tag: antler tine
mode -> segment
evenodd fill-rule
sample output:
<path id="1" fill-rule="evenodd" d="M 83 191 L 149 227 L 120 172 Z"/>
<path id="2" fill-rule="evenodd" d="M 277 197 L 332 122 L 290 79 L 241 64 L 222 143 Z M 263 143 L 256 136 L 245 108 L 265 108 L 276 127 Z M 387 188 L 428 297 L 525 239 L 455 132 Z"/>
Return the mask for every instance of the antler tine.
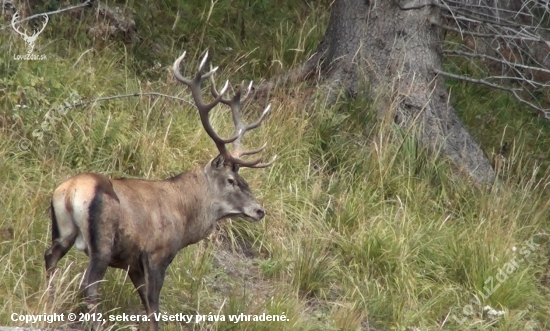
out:
<path id="1" fill-rule="evenodd" d="M 239 157 L 243 156 L 252 155 L 262 152 L 267 146 L 267 141 L 262 147 L 252 150 L 241 151 L 239 155 Z"/>
<path id="2" fill-rule="evenodd" d="M 241 150 L 240 145 L 240 141 L 242 137 L 246 132 L 259 127 L 271 109 L 270 103 L 264 110 L 262 114 L 258 120 L 250 124 L 245 126 L 242 122 L 240 118 L 240 114 L 234 115 L 234 120 L 236 128 L 238 126 L 241 131 L 241 137 L 235 141 L 239 145 L 235 145 L 235 156 L 238 158 L 242 156 L 256 154 L 264 150 L 267 144 L 266 142 L 262 147 L 257 149 L 245 151 Z"/>
<path id="3" fill-rule="evenodd" d="M 229 82 L 227 80 L 222 88 L 221 93 L 211 102 L 207 104 L 203 102 L 201 91 L 201 84 L 204 79 L 210 77 L 217 71 L 217 67 L 212 69 L 207 73 L 203 75 L 201 74 L 201 70 L 208 58 L 208 52 L 202 60 L 195 78 L 191 80 L 183 76 L 180 71 L 180 66 L 183 59 L 185 58 L 186 52 L 184 52 L 180 57 L 176 59 L 173 65 L 173 72 L 176 79 L 190 88 L 196 107 L 198 110 L 202 125 L 207 133 L 215 143 L 220 153 L 226 157 L 231 157 L 230 154 L 225 145 L 234 141 L 239 138 L 238 134 L 232 137 L 225 139 L 218 135 L 213 128 L 209 120 L 209 113 L 222 99 L 223 94 L 225 93 L 229 86 Z"/>
<path id="4" fill-rule="evenodd" d="M 216 84 L 213 75 L 209 75 L 208 77 L 210 78 L 211 93 L 215 99 L 219 98 L 220 102 L 221 102 L 231 107 L 231 104 L 232 100 L 223 98 L 223 94 L 224 95 L 226 90 L 221 89 L 223 90 L 219 93 L 216 88 Z M 226 80 L 226 85 L 228 85 L 230 80 Z"/>
<path id="5" fill-rule="evenodd" d="M 240 150 L 241 140 L 243 135 L 246 130 L 246 127 L 242 121 L 240 117 L 241 99 L 241 93 L 240 88 L 233 97 L 234 98 L 229 99 L 223 98 L 224 90 L 220 93 L 216 90 L 215 83 L 213 76 L 210 77 L 211 83 L 211 92 L 214 98 L 220 98 L 220 101 L 230 107 L 232 114 L 233 120 L 235 127 L 234 135 L 237 137 L 233 142 L 234 150 Z"/>
<path id="6" fill-rule="evenodd" d="M 249 161 L 242 160 L 240 157 L 259 153 L 263 151 L 267 145 L 267 143 L 262 147 L 252 150 L 242 150 L 241 143 L 244 134 L 248 131 L 256 128 L 261 125 L 262 122 L 271 109 L 271 105 L 267 106 L 258 120 L 248 125 L 245 125 L 241 118 L 241 90 L 239 89 L 234 96 L 230 99 L 221 98 L 219 101 L 229 106 L 232 112 L 233 121 L 235 126 L 235 136 L 239 136 L 233 143 L 233 150 L 231 157 L 233 162 L 244 167 L 268 167 L 274 162 L 274 158 L 271 162 L 264 164 L 258 164 L 261 162 L 261 158 Z M 224 93 L 218 93 L 215 87 L 215 82 L 213 77 L 211 77 L 211 93 L 216 98 L 220 97 Z M 244 98 L 248 95 L 252 85 L 252 81 L 251 80 Z"/>
<path id="7" fill-rule="evenodd" d="M 270 166 L 276 161 L 277 157 L 277 155 L 274 155 L 270 162 L 265 163 L 261 163 L 254 166 L 253 168 L 266 168 Z"/>
<path id="8" fill-rule="evenodd" d="M 244 96 L 243 97 L 243 98 L 245 101 L 248 97 L 250 93 L 253 83 L 253 81 L 251 80 L 246 90 L 246 92 Z M 243 82 L 244 84 L 244 81 Z"/>
<path id="9" fill-rule="evenodd" d="M 202 71 L 203 66 L 204 66 L 208 59 L 208 52 L 207 50 L 204 56 L 199 65 L 199 69 L 198 70 L 199 72 Z"/>
<path id="10" fill-rule="evenodd" d="M 244 167 L 259 168 L 269 167 L 275 161 L 276 155 L 269 163 L 261 163 L 261 158 L 249 161 L 240 159 L 240 157 L 259 153 L 263 151 L 267 144 L 257 149 L 245 151 L 241 149 L 241 141 L 245 133 L 260 126 L 262 122 L 271 109 L 271 105 L 267 106 L 257 121 L 247 125 L 244 124 L 241 118 L 241 90 L 239 89 L 232 98 L 228 99 L 223 97 L 229 86 L 229 81 L 226 81 L 220 92 L 217 91 L 213 74 L 217 71 L 218 67 L 213 68 L 207 74 L 201 74 L 201 71 L 208 61 L 208 51 L 199 64 L 199 69 L 194 79 L 189 79 L 183 76 L 180 72 L 180 65 L 186 54 L 186 51 L 174 62 L 173 69 L 175 78 L 189 87 L 199 113 L 202 125 L 208 134 L 214 141 L 220 153 L 225 157 L 227 161 Z M 226 139 L 221 138 L 214 130 L 209 120 L 209 112 L 220 102 L 230 107 L 235 127 L 235 132 L 233 137 Z M 202 81 L 209 77 L 211 81 L 211 94 L 215 99 L 206 105 L 203 101 L 200 88 Z M 233 153 L 228 152 L 226 144 L 233 143 Z M 247 97 L 252 87 L 252 82 L 249 83 L 245 96 Z"/>
<path id="11" fill-rule="evenodd" d="M 261 115 L 259 119 L 255 122 L 246 126 L 246 131 L 257 128 L 259 126 L 260 126 L 263 121 L 271 109 L 271 104 L 268 104 L 268 105 L 264 110 Z"/>
<path id="12" fill-rule="evenodd" d="M 240 114 L 240 90 L 232 101 L 233 106 L 231 106 L 235 128 L 240 132 L 238 139 L 233 143 L 234 147 L 233 154 L 232 152 L 234 162 L 244 167 L 259 168 L 269 167 L 275 160 L 276 156 L 268 163 L 264 163 L 260 164 L 261 158 L 249 161 L 242 160 L 241 157 L 260 153 L 266 148 L 267 144 L 266 142 L 262 147 L 252 150 L 242 150 L 241 145 L 241 141 L 245 133 L 260 126 L 262 122 L 271 109 L 271 105 L 268 105 L 258 120 L 251 124 L 245 125 L 242 120 Z"/>
<path id="13" fill-rule="evenodd" d="M 262 158 L 258 158 L 254 160 L 250 161 L 244 161 L 240 159 L 235 159 L 238 160 L 237 164 L 244 167 L 255 168 L 265 168 L 271 166 L 275 161 L 277 157 L 277 155 L 276 155 L 267 163 L 260 163 Z"/>
<path id="14" fill-rule="evenodd" d="M 193 84 L 193 82 L 185 77 L 180 73 L 180 67 L 181 61 L 185 58 L 186 54 L 185 50 L 182 55 L 175 60 L 172 70 L 174 75 L 177 80 L 189 86 Z"/>

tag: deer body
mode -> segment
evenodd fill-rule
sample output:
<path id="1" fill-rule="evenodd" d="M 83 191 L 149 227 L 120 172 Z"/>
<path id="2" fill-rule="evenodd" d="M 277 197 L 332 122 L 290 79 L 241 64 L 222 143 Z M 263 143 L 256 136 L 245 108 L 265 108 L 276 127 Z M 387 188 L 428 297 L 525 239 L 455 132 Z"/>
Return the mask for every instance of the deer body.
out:
<path id="1" fill-rule="evenodd" d="M 211 211 L 212 200 L 207 194 L 205 179 L 199 168 L 163 181 L 148 181 L 136 179 L 111 179 L 99 174 L 80 174 L 62 183 L 54 192 L 52 203 L 57 221 L 51 225 L 57 227 L 58 234 L 53 240 L 62 241 L 65 247 L 74 239 L 76 248 L 83 251 L 88 255 L 93 251 L 109 249 L 109 266 L 125 269 L 136 266 L 136 256 L 127 256 L 124 252 L 139 252 L 154 256 L 170 256 L 179 250 L 208 236 L 217 220 L 221 219 L 224 215 L 216 215 Z M 115 243 L 114 233 L 118 235 Z"/>
<path id="2" fill-rule="evenodd" d="M 221 153 L 205 165 L 165 180 L 156 181 L 137 179 L 110 179 L 102 174 L 86 173 L 77 175 L 62 182 L 54 192 L 51 203 L 52 233 L 52 245 L 44 254 L 48 281 L 52 278 L 58 262 L 74 245 L 88 255 L 90 262 L 83 279 L 82 289 L 92 309 L 96 309 L 98 286 L 109 266 L 126 270 L 140 297 L 149 318 L 149 330 L 158 330 L 158 324 L 153 315 L 159 311 L 159 298 L 166 270 L 179 250 L 206 238 L 219 220 L 230 217 L 243 217 L 252 221 L 260 221 L 266 213 L 254 196 L 245 180 L 238 174 L 239 166 L 252 167 L 265 167 L 271 164 L 259 164 L 259 159 L 255 161 L 243 161 L 239 156 L 259 153 L 263 148 L 253 151 L 240 151 L 240 140 L 245 132 L 258 126 L 270 107 L 256 123 L 246 126 L 240 121 L 240 94 L 231 100 L 223 99 L 213 88 L 214 102 L 206 106 L 200 98 L 200 81 L 211 73 L 197 76 L 194 81 L 188 81 L 179 74 L 179 65 L 183 55 L 174 64 L 175 77 L 190 86 L 205 129 L 215 142 Z M 232 139 L 221 139 L 213 130 L 208 121 L 208 112 L 218 101 L 228 104 L 232 110 L 237 133 Z M 236 154 L 230 154 L 224 145 L 234 141 Z M 94 329 L 100 325 L 95 322 Z"/>

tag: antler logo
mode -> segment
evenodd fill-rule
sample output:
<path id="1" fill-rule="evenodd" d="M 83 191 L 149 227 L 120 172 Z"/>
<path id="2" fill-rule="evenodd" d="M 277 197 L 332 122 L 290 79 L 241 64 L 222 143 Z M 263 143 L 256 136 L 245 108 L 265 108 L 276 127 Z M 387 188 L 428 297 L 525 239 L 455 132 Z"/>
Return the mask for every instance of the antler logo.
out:
<path id="1" fill-rule="evenodd" d="M 35 30 L 33 35 L 29 36 L 26 29 L 23 29 L 24 32 L 20 31 L 16 24 L 17 24 L 17 20 L 19 19 L 19 15 L 17 11 L 13 16 L 11 23 L 14 30 L 22 36 L 27 45 L 27 54 L 31 54 L 34 50 L 35 42 L 38 36 L 45 28 L 49 20 L 49 18 L 47 14 L 43 14 L 44 20 L 45 20 L 42 27 L 39 31 Z"/>

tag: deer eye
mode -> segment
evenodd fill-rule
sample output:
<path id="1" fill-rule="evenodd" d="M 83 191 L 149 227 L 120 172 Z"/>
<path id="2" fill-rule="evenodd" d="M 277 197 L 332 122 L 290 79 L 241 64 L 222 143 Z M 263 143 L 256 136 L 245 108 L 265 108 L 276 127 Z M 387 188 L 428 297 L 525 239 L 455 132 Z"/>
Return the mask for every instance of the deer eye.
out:
<path id="1" fill-rule="evenodd" d="M 234 186 L 235 182 L 234 179 L 230 178 L 228 178 L 227 181 L 230 185 Z"/>

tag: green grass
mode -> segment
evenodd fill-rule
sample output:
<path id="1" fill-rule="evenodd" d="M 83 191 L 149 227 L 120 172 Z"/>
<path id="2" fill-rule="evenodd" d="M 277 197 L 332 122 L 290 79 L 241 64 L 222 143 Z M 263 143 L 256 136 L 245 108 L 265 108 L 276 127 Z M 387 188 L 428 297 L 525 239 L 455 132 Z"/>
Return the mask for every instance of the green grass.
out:
<path id="1" fill-rule="evenodd" d="M 161 310 L 170 314 L 284 314 L 290 322 L 207 322 L 199 324 L 160 323 L 165 330 L 368 330 L 369 326 L 377 330 L 544 330 L 550 328 L 548 289 L 541 284 L 550 246 L 547 234 L 549 213 L 547 159 L 538 159 L 550 138 L 548 125 L 530 117 L 505 94 L 449 81 L 456 109 L 493 161 L 506 140 L 510 146 L 498 171 L 501 184 L 484 191 L 454 174 L 446 160 L 433 156 L 416 143 L 415 137 L 396 128 L 376 122 L 376 106 L 361 98 L 329 107 L 319 102 L 304 110 L 307 87 L 273 93 L 273 115 L 245 143 L 268 141 L 267 155 L 279 154 L 277 163 L 264 170 L 242 169 L 242 173 L 269 213 L 264 222 L 252 224 L 241 220 L 223 221 L 213 237 L 181 251 L 168 270 L 161 296 Z M 24 52 L 22 39 L 2 30 L 0 38 L 0 162 L 0 325 L 24 325 L 10 320 L 10 314 L 68 313 L 85 311 L 77 288 L 88 262 L 84 254 L 73 249 L 61 262 L 53 284 L 55 297 L 47 298 L 43 254 L 50 244 L 49 200 L 56 185 L 71 175 L 89 170 L 113 176 L 130 176 L 158 179 L 201 165 L 217 154 L 214 145 L 202 129 L 195 108 L 171 99 L 146 97 L 121 99 L 73 109 L 51 121 L 47 113 L 76 93 L 84 99 L 143 91 L 155 91 L 190 99 L 188 91 L 172 80 L 167 69 L 184 48 L 190 54 L 181 71 L 191 75 L 206 47 L 214 54 L 213 64 L 222 66 L 217 81 L 266 78 L 287 69 L 309 57 L 321 35 L 328 16 L 327 7 L 284 1 L 273 10 L 273 1 L 219 1 L 211 8 L 209 2 L 193 1 L 180 2 L 162 1 L 147 5 L 131 1 L 143 40 L 136 44 L 125 44 L 116 38 L 102 44 L 103 48 L 88 52 L 94 41 L 85 38 L 85 22 L 93 22 L 93 17 L 84 17 L 81 24 L 73 27 L 69 19 L 57 15 L 37 45 L 37 51 L 48 55 L 48 61 L 37 62 L 13 61 L 13 54 Z M 101 311 L 108 315 L 144 313 L 138 296 L 124 272 L 112 269 L 101 285 Z M 518 264 L 494 293 L 483 299 L 487 279 L 493 278 L 513 260 Z M 216 110 L 212 120 L 224 135 L 232 131 L 227 111 Z M 492 319 L 482 308 L 487 305 L 506 314 Z M 525 240 L 540 244 L 526 256 Z M 150 25 L 146 22 L 163 16 L 165 24 Z M 118 322 L 107 327 L 130 329 L 130 324 Z M 158 42 L 163 52 L 153 54 L 150 44 Z M 254 105 L 251 117 L 265 104 Z M 240 33 L 245 19 L 245 39 Z"/>

